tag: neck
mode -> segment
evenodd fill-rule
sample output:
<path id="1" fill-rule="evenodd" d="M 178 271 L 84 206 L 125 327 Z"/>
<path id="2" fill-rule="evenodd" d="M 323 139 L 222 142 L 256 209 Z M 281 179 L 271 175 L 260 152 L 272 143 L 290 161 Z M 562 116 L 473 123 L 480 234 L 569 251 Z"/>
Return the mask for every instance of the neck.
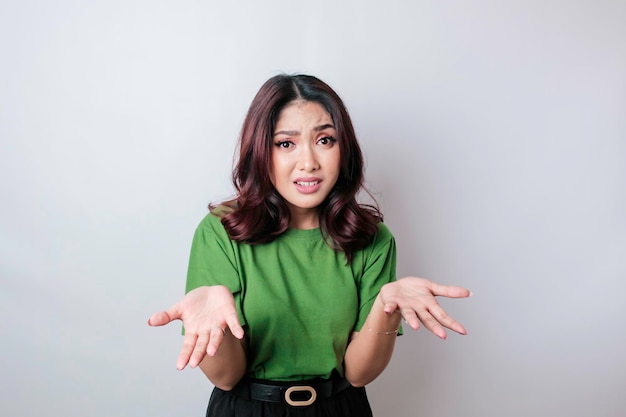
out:
<path id="1" fill-rule="evenodd" d="M 302 230 L 318 228 L 319 226 L 319 219 L 317 210 L 308 210 L 304 212 L 297 212 L 296 210 L 292 210 L 291 213 L 290 227 L 294 229 L 298 229 Z"/>

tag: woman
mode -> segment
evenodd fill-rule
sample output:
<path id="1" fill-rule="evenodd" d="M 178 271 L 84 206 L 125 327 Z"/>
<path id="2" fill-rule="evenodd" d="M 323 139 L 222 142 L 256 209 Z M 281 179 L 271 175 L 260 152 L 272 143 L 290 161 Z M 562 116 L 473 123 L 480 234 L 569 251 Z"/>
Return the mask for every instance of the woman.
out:
<path id="1" fill-rule="evenodd" d="M 383 371 L 391 357 L 402 317 L 415 330 L 421 323 L 441 338 L 447 337 L 442 325 L 464 335 L 467 331 L 440 308 L 433 296 L 468 297 L 469 291 L 459 287 L 441 286 L 419 278 L 395 279 L 396 252 L 394 239 L 377 208 L 357 203 L 356 197 L 363 184 L 363 159 L 349 116 L 340 98 L 330 87 L 315 77 L 279 75 L 268 80 L 253 99 L 241 132 L 239 159 L 232 178 L 237 191 L 236 198 L 213 207 L 197 228 L 192 245 L 187 282 L 187 295 L 170 309 L 151 316 L 149 325 L 160 326 L 180 318 L 186 331 L 176 367 L 199 366 L 215 387 L 206 416 L 371 416 L 364 387 Z"/>

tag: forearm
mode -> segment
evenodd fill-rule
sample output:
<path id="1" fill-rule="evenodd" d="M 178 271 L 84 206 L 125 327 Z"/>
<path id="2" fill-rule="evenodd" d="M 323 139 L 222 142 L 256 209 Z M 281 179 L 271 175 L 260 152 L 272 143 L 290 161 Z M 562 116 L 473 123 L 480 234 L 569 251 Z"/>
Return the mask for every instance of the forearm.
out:
<path id="1" fill-rule="evenodd" d="M 240 340 L 233 336 L 227 328 L 222 343 L 213 357 L 206 355 L 199 365 L 201 369 L 214 386 L 229 392 L 240 380 L 245 374 L 247 364 L 244 340 Z"/>
<path id="2" fill-rule="evenodd" d="M 390 361 L 393 351 L 397 334 L 397 330 L 400 324 L 401 316 L 398 312 L 386 314 L 383 309 L 384 305 L 378 295 L 365 323 L 359 333 L 355 333 L 347 348 L 344 361 L 345 378 L 354 386 L 364 386 L 380 375 Z"/>

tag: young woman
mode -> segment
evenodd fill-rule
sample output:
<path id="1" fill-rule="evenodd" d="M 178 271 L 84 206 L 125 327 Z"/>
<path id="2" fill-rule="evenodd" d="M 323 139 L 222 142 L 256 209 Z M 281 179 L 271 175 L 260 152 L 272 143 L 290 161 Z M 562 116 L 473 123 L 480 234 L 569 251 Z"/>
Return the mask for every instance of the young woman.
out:
<path id="1" fill-rule="evenodd" d="M 363 185 L 363 158 L 351 121 L 339 96 L 330 87 L 315 77 L 304 75 L 280 75 L 267 80 L 253 100 L 241 131 L 239 159 L 232 176 L 237 193 L 235 199 L 213 206 L 194 234 L 187 279 L 187 295 L 172 307 L 149 318 L 149 325 L 158 326 L 181 319 L 185 329 L 183 346 L 177 361 L 177 369 L 199 366 L 215 387 L 206 416 L 372 416 L 364 386 L 376 378 L 389 363 L 402 318 L 415 330 L 422 324 L 442 339 L 447 336 L 443 326 L 462 334 L 467 331 L 440 308 L 434 296 L 467 297 L 471 292 L 459 287 L 437 285 L 424 279 L 409 277 L 395 281 L 396 253 L 394 239 L 377 208 L 358 203 L 356 198 Z"/>

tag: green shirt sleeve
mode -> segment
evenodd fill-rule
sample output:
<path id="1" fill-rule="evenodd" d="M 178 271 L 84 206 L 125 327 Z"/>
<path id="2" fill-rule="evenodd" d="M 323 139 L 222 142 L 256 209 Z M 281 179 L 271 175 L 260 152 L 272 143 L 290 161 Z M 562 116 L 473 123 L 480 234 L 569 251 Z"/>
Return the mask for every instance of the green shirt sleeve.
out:
<path id="1" fill-rule="evenodd" d="M 245 324 L 241 306 L 241 296 L 242 288 L 239 270 L 238 255 L 218 217 L 209 213 L 202 221 L 196 229 L 192 243 L 186 282 L 186 293 L 201 286 L 224 285 L 230 290 L 234 298 L 241 325 Z"/>
<path id="2" fill-rule="evenodd" d="M 383 285 L 396 280 L 396 252 L 395 239 L 389 230 L 383 223 L 379 223 L 379 231 L 371 245 L 365 249 L 365 257 L 363 267 L 363 272 L 359 284 L 359 310 L 355 327 L 355 331 L 360 331 L 367 318 L 368 315 L 379 292 Z"/>

